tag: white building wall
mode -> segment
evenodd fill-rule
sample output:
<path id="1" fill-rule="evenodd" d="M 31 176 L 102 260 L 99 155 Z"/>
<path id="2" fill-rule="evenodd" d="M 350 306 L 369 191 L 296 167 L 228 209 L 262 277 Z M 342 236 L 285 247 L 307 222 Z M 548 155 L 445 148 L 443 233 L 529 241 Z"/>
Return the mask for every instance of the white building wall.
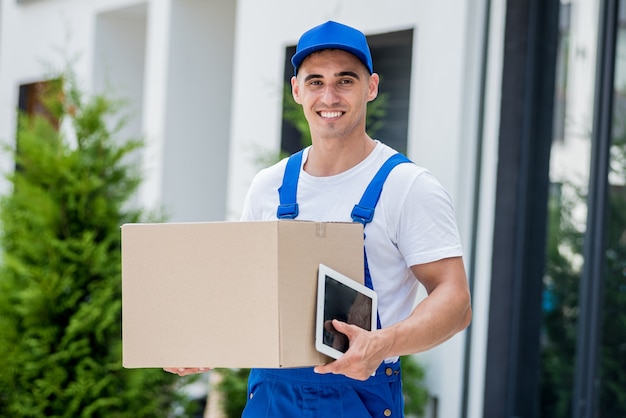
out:
<path id="1" fill-rule="evenodd" d="M 199 0 L 49 0 L 45 1 L 4 2 L 0 32 L 0 139 L 11 143 L 14 137 L 19 85 L 49 78 L 52 70 L 61 70 L 69 62 L 82 86 L 87 92 L 105 91 L 130 101 L 130 106 L 125 110 L 135 115 L 122 134 L 134 137 L 143 137 L 146 142 L 143 164 L 146 177 L 139 194 L 141 204 L 151 209 L 162 208 L 170 221 L 221 220 L 225 219 L 230 111 L 235 2 Z M 12 163 L 5 154 L 0 162 L 2 170 L 11 170 Z M 0 187 L 0 192 L 7 189 L 5 184 Z"/>
<path id="2" fill-rule="evenodd" d="M 163 172 L 168 174 L 162 178 L 163 203 L 174 210 L 173 220 L 186 221 L 223 220 L 225 216 L 226 180 L 228 158 L 230 121 L 234 22 L 235 2 L 196 0 L 172 0 L 167 85 L 167 104 Z"/>
<path id="3" fill-rule="evenodd" d="M 42 2 L 30 2 L 18 3 L 14 1 L 4 1 L 2 5 L 0 45 L 0 141 L 11 144 L 15 135 L 16 109 L 18 101 L 18 85 L 47 79 L 51 69 L 62 69 L 66 61 L 75 61 L 74 67 L 78 75 L 88 84 L 91 82 L 89 62 L 93 48 L 93 10 L 101 6 L 107 1 L 95 1 L 88 4 L 84 1 L 51 0 Z M 12 162 L 7 160 L 7 155 L 3 153 L 0 167 L 3 172 L 12 168 Z M 3 179 L 0 185 L 0 193 L 6 190 L 6 183 Z"/>
<path id="4" fill-rule="evenodd" d="M 468 403 L 465 416 L 469 418 L 483 418 L 484 388 L 488 332 L 493 240 L 493 227 L 497 174 L 501 92 L 506 2 L 505 0 L 492 0 L 491 5 L 488 32 L 486 43 L 487 55 L 485 73 L 484 110 L 482 144 L 482 160 L 480 170 L 480 189 L 478 194 L 477 223 L 477 233 L 475 247 L 474 273 L 472 294 L 473 314 L 469 360 L 469 376 L 467 388 L 468 394 Z"/>

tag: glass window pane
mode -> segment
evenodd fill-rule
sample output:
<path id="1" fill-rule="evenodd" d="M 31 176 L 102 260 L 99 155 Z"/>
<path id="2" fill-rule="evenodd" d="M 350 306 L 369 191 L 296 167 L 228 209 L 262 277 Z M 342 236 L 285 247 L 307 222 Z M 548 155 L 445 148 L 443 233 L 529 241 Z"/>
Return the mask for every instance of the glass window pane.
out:
<path id="1" fill-rule="evenodd" d="M 544 277 L 541 341 L 541 371 L 540 416 L 554 418 L 570 417 L 574 384 L 578 306 L 578 289 L 583 266 L 583 241 L 586 230 L 587 205 L 586 201 L 589 179 L 595 79 L 598 0 L 561 1 L 559 46 L 557 53 L 554 134 L 550 164 L 550 189 L 547 226 L 546 265 Z"/>
<path id="2" fill-rule="evenodd" d="M 613 113 L 613 132 L 610 155 L 608 180 L 609 186 L 606 226 L 605 281 L 602 328 L 602 344 L 600 352 L 600 374 L 601 378 L 598 417 L 626 417 L 626 236 L 626 2 L 621 0 L 616 50 Z"/>

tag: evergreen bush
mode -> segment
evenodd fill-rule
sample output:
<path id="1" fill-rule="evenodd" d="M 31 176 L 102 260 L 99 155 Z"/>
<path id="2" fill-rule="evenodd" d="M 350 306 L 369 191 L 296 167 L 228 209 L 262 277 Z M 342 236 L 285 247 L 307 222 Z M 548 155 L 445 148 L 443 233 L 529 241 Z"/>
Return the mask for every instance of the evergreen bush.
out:
<path id="1" fill-rule="evenodd" d="M 0 223 L 2 254 L 0 272 L 0 417 L 146 417 L 175 416 L 177 411 L 185 411 L 188 406 L 175 385 L 185 382 L 161 370 L 126 370 L 121 366 L 121 277 L 120 224 L 139 221 L 142 212 L 128 208 L 128 201 L 140 183 L 140 178 L 129 157 L 143 145 L 139 140 L 121 141 L 116 137 L 126 122 L 118 115 L 123 102 L 100 95 L 85 99 L 70 71 L 48 83 L 42 98 L 46 111 L 44 115 L 19 115 L 16 146 L 8 149 L 15 159 L 16 170 L 6 175 L 13 189 L 0 199 Z M 116 122 L 112 130 L 107 122 Z"/>

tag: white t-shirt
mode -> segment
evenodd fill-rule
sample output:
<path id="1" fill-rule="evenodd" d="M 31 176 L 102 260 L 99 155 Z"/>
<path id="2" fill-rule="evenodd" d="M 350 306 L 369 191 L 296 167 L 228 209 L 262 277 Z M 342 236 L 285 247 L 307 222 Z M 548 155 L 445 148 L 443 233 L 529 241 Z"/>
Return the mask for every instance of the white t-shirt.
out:
<path id="1" fill-rule="evenodd" d="M 415 305 L 418 283 L 409 266 L 431 262 L 450 257 L 462 256 L 462 250 L 450 197 L 429 171 L 412 163 L 402 163 L 393 169 L 385 182 L 372 222 L 365 226 L 365 245 L 372 282 L 379 299 L 379 311 L 382 327 L 390 326 L 408 317 Z M 369 156 L 355 167 L 337 175 L 325 177 L 314 177 L 301 170 L 297 188 L 298 220 L 351 222 L 351 210 L 359 201 L 369 183 L 383 163 L 397 151 L 377 141 L 376 147 Z M 278 188 L 281 186 L 287 159 L 259 172 L 252 182 L 245 201 L 242 220 L 275 220 L 279 203 Z M 303 154 L 303 165 L 308 155 L 308 147 Z"/>

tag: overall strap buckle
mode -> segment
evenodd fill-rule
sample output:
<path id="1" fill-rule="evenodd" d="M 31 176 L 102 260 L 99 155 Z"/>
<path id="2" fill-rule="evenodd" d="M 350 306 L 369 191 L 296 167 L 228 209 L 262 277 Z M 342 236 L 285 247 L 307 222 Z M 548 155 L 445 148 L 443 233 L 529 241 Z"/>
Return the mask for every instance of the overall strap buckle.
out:
<path id="1" fill-rule="evenodd" d="M 297 191 L 297 187 L 303 155 L 303 150 L 300 151 L 290 156 L 286 166 L 282 184 L 278 190 L 280 203 L 277 210 L 277 219 L 294 219 L 297 217 L 299 212 L 298 205 L 296 201 Z"/>
<path id="2" fill-rule="evenodd" d="M 353 221 L 361 223 L 365 225 L 373 220 L 375 208 L 382 192 L 383 185 L 392 169 L 399 164 L 411 162 L 404 154 L 397 153 L 388 158 L 378 171 L 366 189 L 358 204 L 354 206 L 351 215 Z"/>

